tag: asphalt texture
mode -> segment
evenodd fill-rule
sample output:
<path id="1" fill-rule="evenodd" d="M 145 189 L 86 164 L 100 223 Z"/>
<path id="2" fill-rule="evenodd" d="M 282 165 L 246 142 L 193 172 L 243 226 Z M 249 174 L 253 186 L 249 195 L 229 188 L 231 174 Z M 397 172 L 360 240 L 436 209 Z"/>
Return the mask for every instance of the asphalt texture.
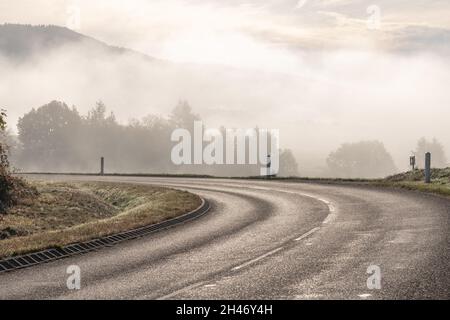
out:
<path id="1" fill-rule="evenodd" d="M 191 191 L 207 199 L 212 208 L 205 216 L 168 230 L 89 253 L 0 275 L 0 299 L 450 299 L 450 280 L 449 227 L 450 199 L 408 191 L 381 188 L 272 181 L 180 178 L 37 176 L 36 179 L 67 180 L 100 180 L 160 185 Z M 70 290 L 67 286 L 67 267 L 79 266 L 81 273 L 80 290 Z M 381 286 L 368 286 L 368 280 Z"/>

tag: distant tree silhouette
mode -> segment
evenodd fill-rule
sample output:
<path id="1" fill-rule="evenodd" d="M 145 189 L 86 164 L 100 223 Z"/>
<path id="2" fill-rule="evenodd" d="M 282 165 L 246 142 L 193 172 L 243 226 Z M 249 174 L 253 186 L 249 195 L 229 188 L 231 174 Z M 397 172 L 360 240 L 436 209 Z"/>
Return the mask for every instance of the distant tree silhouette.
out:
<path id="1" fill-rule="evenodd" d="M 423 137 L 418 141 L 415 153 L 416 153 L 417 161 L 419 168 L 424 168 L 425 153 L 430 152 L 432 155 L 432 166 L 436 168 L 443 168 L 447 166 L 447 160 L 444 149 L 443 145 L 435 138 L 431 141 L 429 141 Z"/>
<path id="2" fill-rule="evenodd" d="M 370 178 L 383 177 L 394 173 L 397 169 L 391 156 L 386 150 L 382 142 L 376 141 L 363 141 L 361 142 L 344 144 L 337 150 L 329 155 L 327 162 L 331 175 L 342 178 Z"/>
<path id="3" fill-rule="evenodd" d="M 88 113 L 88 115 L 86 118 L 88 123 L 98 127 L 110 126 L 114 126 L 118 124 L 117 123 L 114 113 L 112 112 L 107 116 L 106 117 L 107 112 L 107 108 L 105 104 L 101 101 L 98 101 L 95 107 L 91 109 Z"/>
<path id="4" fill-rule="evenodd" d="M 260 174 L 261 164 L 199 165 L 185 165 L 177 166 L 172 163 L 170 156 L 174 144 L 171 140 L 171 133 L 177 128 L 185 128 L 193 134 L 194 121 L 202 119 L 194 113 L 187 101 L 180 101 L 168 117 L 149 115 L 140 120 L 136 119 L 130 121 L 128 125 L 123 125 L 118 123 L 113 113 L 109 113 L 106 105 L 101 100 L 84 116 L 79 114 L 75 107 L 70 108 L 63 102 L 54 101 L 37 109 L 32 110 L 20 118 L 18 126 L 22 152 L 17 162 L 18 166 L 27 171 L 43 171 L 98 172 L 100 157 L 105 157 L 106 172 L 180 173 L 202 174 L 228 176 L 256 176 Z M 291 151 L 285 150 L 280 153 L 280 174 L 286 176 L 297 175 L 297 164 Z M 249 138 L 246 137 L 245 159 L 249 160 Z M 234 153 L 236 159 L 238 145 L 234 144 Z M 225 128 L 221 128 L 224 140 L 226 139 Z M 268 148 L 268 155 L 273 152 Z M 255 132 L 258 133 L 259 129 L 255 127 Z"/>
<path id="5" fill-rule="evenodd" d="M 285 149 L 280 151 L 280 168 L 279 173 L 278 175 L 283 177 L 298 176 L 299 174 L 298 168 L 298 164 L 291 150 L 289 149 Z"/>
<path id="6" fill-rule="evenodd" d="M 76 166 L 79 160 L 74 155 L 73 149 L 76 147 L 81 131 L 81 118 L 78 112 L 75 108 L 70 109 L 64 102 L 53 101 L 37 109 L 33 109 L 18 120 L 18 126 L 19 138 L 23 148 L 21 159 L 29 165 L 36 165 L 42 170 L 54 170 L 63 166 Z"/>
<path id="7" fill-rule="evenodd" d="M 194 114 L 191 107 L 187 101 L 181 100 L 173 110 L 170 116 L 170 120 L 175 126 L 175 127 L 188 129 L 193 127 L 194 121 L 199 121 L 200 117 L 196 114 Z"/>

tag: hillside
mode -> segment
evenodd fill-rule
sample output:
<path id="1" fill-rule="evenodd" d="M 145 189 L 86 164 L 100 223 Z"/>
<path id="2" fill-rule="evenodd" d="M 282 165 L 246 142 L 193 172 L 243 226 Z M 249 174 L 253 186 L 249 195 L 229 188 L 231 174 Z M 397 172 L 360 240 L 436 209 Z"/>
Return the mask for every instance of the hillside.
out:
<path id="1" fill-rule="evenodd" d="M 26 61 L 36 55 L 42 55 L 65 46 L 72 45 L 83 44 L 84 48 L 88 48 L 96 52 L 102 52 L 119 55 L 122 54 L 131 54 L 152 61 L 156 59 L 129 49 L 111 46 L 103 42 L 76 32 L 64 27 L 50 25 L 48 26 L 37 26 L 13 24 L 4 24 L 0 26 L 0 54 L 10 59 L 21 62 Z"/>

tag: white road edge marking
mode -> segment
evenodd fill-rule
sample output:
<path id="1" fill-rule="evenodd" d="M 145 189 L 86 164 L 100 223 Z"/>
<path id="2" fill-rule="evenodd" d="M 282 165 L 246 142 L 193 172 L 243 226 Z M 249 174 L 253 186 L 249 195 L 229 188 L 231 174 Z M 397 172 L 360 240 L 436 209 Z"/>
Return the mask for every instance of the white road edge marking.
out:
<path id="1" fill-rule="evenodd" d="M 316 227 L 302 235 L 294 240 L 295 241 L 299 241 L 304 239 L 312 234 L 317 231 L 320 230 L 320 227 Z"/>
<path id="2" fill-rule="evenodd" d="M 326 224 L 330 222 L 336 218 L 336 209 L 334 205 L 330 201 L 308 194 L 290 191 L 282 190 L 277 190 L 281 192 L 294 194 L 303 196 L 315 199 L 324 203 L 327 205 L 330 213 L 328 215 L 322 223 Z M 231 271 L 236 271 L 246 267 L 259 261 L 274 254 L 283 249 L 283 247 L 279 247 L 269 252 L 247 262 L 238 266 L 232 268 Z M 199 282 L 199 283 L 186 287 L 170 294 L 162 297 L 157 300 L 167 299 L 175 296 L 187 290 L 196 288 L 201 286 L 205 284 L 205 282 Z M 321 228 L 317 227 L 299 237 L 294 240 L 299 241 L 307 237 Z M 258 187 L 254 186 L 253 189 L 266 190 L 271 191 L 271 188 L 262 187 Z M 360 297 L 365 298 L 364 295 L 360 295 Z"/>
<path id="3" fill-rule="evenodd" d="M 279 251 L 283 249 L 283 247 L 280 247 L 260 256 L 245 263 L 238 266 L 234 267 L 230 270 L 235 271 L 236 271 L 248 266 L 261 260 L 274 254 Z"/>
<path id="4" fill-rule="evenodd" d="M 277 192 L 279 192 L 291 194 L 298 195 L 314 199 L 324 203 L 327 205 L 330 212 L 327 216 L 322 223 L 327 224 L 333 221 L 336 217 L 336 212 L 337 210 L 335 206 L 329 201 L 310 194 L 301 192 L 291 191 L 280 189 L 276 189 Z M 252 186 L 252 189 L 259 190 L 269 191 L 273 191 L 273 189 L 272 188 L 257 186 Z M 221 186 L 230 187 L 242 187 L 242 186 L 235 184 L 226 184 L 228 185 L 223 185 Z M 176 184 L 169 183 L 168 185 L 173 185 L 177 186 L 178 184 L 174 183 Z"/>
<path id="5" fill-rule="evenodd" d="M 332 221 L 336 218 L 336 213 L 335 215 L 336 209 L 333 204 L 329 201 L 324 199 L 319 198 L 315 198 L 318 200 L 324 203 L 328 206 L 329 212 L 330 212 L 322 223 L 325 224 L 326 224 Z"/>
<path id="6" fill-rule="evenodd" d="M 299 192 L 277 189 L 276 191 L 285 193 L 298 195 L 314 199 L 324 203 L 327 205 L 330 213 L 328 215 L 322 223 L 327 224 L 333 221 L 336 217 L 336 208 L 331 202 L 327 200 L 310 194 Z M 265 187 L 253 186 L 252 189 L 268 191 L 272 191 L 272 189 L 267 187 Z"/>
<path id="7" fill-rule="evenodd" d="M 189 286 L 188 286 L 173 292 L 164 296 L 158 298 L 155 300 L 166 300 L 174 297 L 182 293 L 191 289 L 194 289 L 203 285 L 207 282 L 206 281 L 202 281 Z"/>

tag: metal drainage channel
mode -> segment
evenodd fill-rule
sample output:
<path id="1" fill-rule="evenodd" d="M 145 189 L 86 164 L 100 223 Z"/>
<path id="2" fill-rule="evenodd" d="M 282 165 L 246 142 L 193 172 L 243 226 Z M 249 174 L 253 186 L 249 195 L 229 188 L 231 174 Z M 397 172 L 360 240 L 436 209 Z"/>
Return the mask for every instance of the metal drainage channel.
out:
<path id="1" fill-rule="evenodd" d="M 199 217 L 207 213 L 210 209 L 210 205 L 206 200 L 202 199 L 202 203 L 199 208 L 183 215 L 160 223 L 143 227 L 120 233 L 85 242 L 73 244 L 60 248 L 49 249 L 38 252 L 10 258 L 4 260 L 0 260 L 0 273 L 28 267 L 61 259 L 68 257 L 93 251 L 106 247 L 112 246 L 126 240 L 136 239 L 153 233 L 159 231 L 173 227 L 177 225 Z"/>

